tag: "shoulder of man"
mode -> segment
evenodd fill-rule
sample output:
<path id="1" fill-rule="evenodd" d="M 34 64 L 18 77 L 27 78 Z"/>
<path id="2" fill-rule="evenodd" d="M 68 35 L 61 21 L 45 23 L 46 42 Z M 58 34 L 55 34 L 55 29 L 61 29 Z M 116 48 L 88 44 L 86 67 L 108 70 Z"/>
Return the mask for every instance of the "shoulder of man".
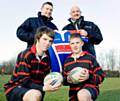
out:
<path id="1" fill-rule="evenodd" d="M 57 26 L 52 22 L 50 20 L 48 23 L 48 27 L 49 27 L 54 30 L 58 30 Z"/>
<path id="2" fill-rule="evenodd" d="M 84 20 L 84 23 L 87 24 L 92 25 L 96 25 L 94 22 L 90 21 Z"/>
<path id="3" fill-rule="evenodd" d="M 84 24 L 84 28 L 90 29 L 93 28 L 98 28 L 98 27 L 94 22 L 90 21 L 84 21 L 83 24 L 84 22 L 83 26 Z"/>
<path id="4" fill-rule="evenodd" d="M 39 18 L 37 17 L 31 17 L 27 18 L 27 20 L 37 20 Z"/>
<path id="5" fill-rule="evenodd" d="M 64 30 L 70 30 L 74 29 L 74 26 L 70 23 L 66 25 L 61 29 Z"/>

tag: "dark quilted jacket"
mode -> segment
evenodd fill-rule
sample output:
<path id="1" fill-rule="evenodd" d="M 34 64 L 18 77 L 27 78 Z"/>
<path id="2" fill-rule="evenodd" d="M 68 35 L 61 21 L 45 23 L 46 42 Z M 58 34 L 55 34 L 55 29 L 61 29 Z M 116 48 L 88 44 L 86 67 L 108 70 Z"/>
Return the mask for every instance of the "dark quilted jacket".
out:
<path id="1" fill-rule="evenodd" d="M 81 18 L 78 20 L 80 21 L 79 26 L 78 24 L 79 29 L 83 29 L 87 31 L 88 33 L 88 39 L 89 39 L 88 43 L 85 43 L 83 47 L 83 50 L 86 51 L 87 51 L 93 55 L 96 56 L 95 49 L 94 50 L 94 45 L 96 45 L 100 43 L 103 39 L 101 32 L 97 25 L 96 25 L 92 22 L 88 21 L 84 21 L 84 17 L 82 15 Z M 69 20 L 70 23 L 63 28 L 63 30 L 76 30 L 74 23 L 71 21 L 71 17 Z"/>
<path id="2" fill-rule="evenodd" d="M 57 29 L 56 25 L 51 22 L 52 18 L 53 17 L 48 18 L 44 16 L 43 17 L 39 11 L 38 16 L 39 17 L 34 17 L 28 18 L 28 19 L 23 22 L 25 23 L 23 23 L 18 27 L 17 32 L 18 33 L 16 33 L 18 38 L 23 41 L 26 42 L 27 42 L 27 47 L 31 47 L 33 45 L 34 41 L 34 36 L 36 32 L 36 29 L 41 26 L 46 26 L 52 28 L 53 30 L 57 30 Z"/>

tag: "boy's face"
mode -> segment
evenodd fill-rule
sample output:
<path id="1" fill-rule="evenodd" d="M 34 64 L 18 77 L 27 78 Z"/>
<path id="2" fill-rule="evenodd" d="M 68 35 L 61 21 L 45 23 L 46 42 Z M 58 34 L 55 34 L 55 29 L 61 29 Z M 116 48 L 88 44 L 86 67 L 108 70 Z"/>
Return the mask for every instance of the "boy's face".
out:
<path id="1" fill-rule="evenodd" d="M 39 49 L 40 49 L 44 52 L 48 50 L 48 48 L 52 45 L 53 39 L 46 34 L 43 34 L 37 42 L 38 42 L 38 45 Z"/>
<path id="2" fill-rule="evenodd" d="M 41 9 L 41 15 L 43 15 L 49 18 L 50 17 L 51 17 L 53 9 L 53 7 L 51 5 L 47 4 L 45 4 Z"/>
<path id="3" fill-rule="evenodd" d="M 84 43 L 83 42 L 80 38 L 74 38 L 70 39 L 70 46 L 73 54 L 78 54 L 82 51 L 82 47 Z"/>

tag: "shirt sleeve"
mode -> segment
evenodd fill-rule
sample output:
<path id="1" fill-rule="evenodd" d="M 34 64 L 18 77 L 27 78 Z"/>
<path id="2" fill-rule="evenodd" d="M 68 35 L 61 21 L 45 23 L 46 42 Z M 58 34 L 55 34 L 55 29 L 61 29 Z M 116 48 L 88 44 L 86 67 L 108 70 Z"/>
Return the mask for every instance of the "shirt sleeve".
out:
<path id="1" fill-rule="evenodd" d="M 106 75 L 98 63 L 95 58 L 93 58 L 92 63 L 92 67 L 93 69 L 89 71 L 90 75 L 88 80 L 90 80 L 90 82 L 95 83 L 93 84 L 98 85 L 102 83 Z"/>

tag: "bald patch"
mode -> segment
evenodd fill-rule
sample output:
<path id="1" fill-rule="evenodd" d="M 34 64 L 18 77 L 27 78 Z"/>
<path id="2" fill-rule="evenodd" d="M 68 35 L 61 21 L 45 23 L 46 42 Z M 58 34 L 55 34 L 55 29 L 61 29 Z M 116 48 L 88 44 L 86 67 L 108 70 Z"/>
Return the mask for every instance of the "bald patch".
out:
<path id="1" fill-rule="evenodd" d="M 80 8 L 79 7 L 75 5 L 74 7 L 73 5 L 70 11 L 71 12 L 75 10 L 79 10 L 81 12 Z"/>

